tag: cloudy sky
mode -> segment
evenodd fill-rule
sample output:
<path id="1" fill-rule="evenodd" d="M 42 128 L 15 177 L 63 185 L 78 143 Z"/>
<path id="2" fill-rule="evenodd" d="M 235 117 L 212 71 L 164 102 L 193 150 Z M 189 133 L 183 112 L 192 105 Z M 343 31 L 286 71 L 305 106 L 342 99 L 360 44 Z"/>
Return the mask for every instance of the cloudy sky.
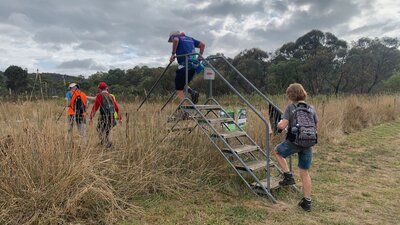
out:
<path id="1" fill-rule="evenodd" d="M 0 70 L 4 71 L 9 65 L 17 65 L 26 68 L 31 72 L 38 71 L 87 76 L 99 71 L 106 71 L 111 68 L 131 68 L 136 65 L 163 66 L 167 64 L 172 46 L 167 42 L 168 34 L 174 30 L 179 30 L 206 43 L 205 55 L 223 53 L 231 58 L 246 48 L 258 47 L 265 51 L 274 51 L 285 43 L 294 40 L 312 29 L 319 29 L 325 32 L 330 32 L 347 41 L 353 41 L 365 36 L 372 37 L 400 37 L 400 1 L 390 0 L 201 0 L 171 0 L 167 1 L 161 0 L 0 0 Z"/>

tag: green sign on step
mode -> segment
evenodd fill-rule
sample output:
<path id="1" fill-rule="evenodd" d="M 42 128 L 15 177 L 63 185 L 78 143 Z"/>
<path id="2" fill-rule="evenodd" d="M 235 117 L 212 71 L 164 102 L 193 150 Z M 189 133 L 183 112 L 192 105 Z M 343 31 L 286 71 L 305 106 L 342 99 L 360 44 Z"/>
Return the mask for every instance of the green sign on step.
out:
<path id="1" fill-rule="evenodd" d="M 225 117 L 226 118 L 231 117 L 238 125 L 240 127 L 244 130 L 247 122 L 247 113 L 246 109 L 242 108 L 234 110 L 235 109 L 228 109 L 224 111 L 227 113 L 221 112 L 220 114 L 221 117 Z M 222 124 L 223 128 L 227 131 L 235 131 L 238 129 L 237 128 L 234 122 L 228 122 Z"/>

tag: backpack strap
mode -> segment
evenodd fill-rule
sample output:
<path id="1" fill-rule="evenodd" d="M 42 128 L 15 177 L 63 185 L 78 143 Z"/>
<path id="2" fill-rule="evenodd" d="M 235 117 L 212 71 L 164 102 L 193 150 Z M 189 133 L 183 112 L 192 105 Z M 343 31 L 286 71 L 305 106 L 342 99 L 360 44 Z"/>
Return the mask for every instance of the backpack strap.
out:
<path id="1" fill-rule="evenodd" d="M 109 105 L 110 100 L 110 98 L 112 102 L 111 96 L 104 93 L 100 93 L 100 96 L 101 94 L 103 101 L 103 105 L 105 100 L 106 100 Z"/>
<path id="2" fill-rule="evenodd" d="M 100 106 L 100 111 L 101 109 L 100 113 L 105 113 L 105 102 L 107 105 L 107 107 L 114 106 L 114 102 L 112 96 L 109 94 L 108 94 L 101 92 L 100 94 L 102 97 L 102 104 Z"/>
<path id="3" fill-rule="evenodd" d="M 300 107 L 302 105 L 306 107 L 304 108 L 309 108 L 309 104 L 305 102 L 298 102 L 295 104 L 294 102 L 293 104 L 295 107 L 296 108 Z"/>

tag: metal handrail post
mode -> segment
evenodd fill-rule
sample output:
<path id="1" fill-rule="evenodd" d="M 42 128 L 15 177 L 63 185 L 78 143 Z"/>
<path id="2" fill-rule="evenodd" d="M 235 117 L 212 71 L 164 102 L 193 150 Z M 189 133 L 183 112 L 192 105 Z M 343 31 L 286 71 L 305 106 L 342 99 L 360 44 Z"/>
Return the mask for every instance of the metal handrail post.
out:
<path id="1" fill-rule="evenodd" d="M 189 89 L 188 84 L 188 55 L 185 55 L 185 98 L 187 98 L 188 94 L 188 87 Z"/>
<path id="2" fill-rule="evenodd" d="M 213 97 L 212 86 L 213 88 L 212 84 L 212 80 L 210 80 L 209 83 L 209 94 L 208 98 L 212 98 Z"/>
<path id="3" fill-rule="evenodd" d="M 245 104 L 262 120 L 266 128 L 266 139 L 265 137 L 266 143 L 266 148 L 265 148 L 267 160 L 267 178 L 268 176 L 267 183 L 267 187 L 270 191 L 270 154 L 269 137 L 269 133 L 270 129 L 269 125 L 267 121 L 257 109 L 255 109 L 253 105 L 249 102 L 228 82 L 222 75 L 218 70 L 216 70 L 214 66 L 205 59 L 204 61 L 210 68 L 214 70 L 214 71 L 226 84 Z"/>

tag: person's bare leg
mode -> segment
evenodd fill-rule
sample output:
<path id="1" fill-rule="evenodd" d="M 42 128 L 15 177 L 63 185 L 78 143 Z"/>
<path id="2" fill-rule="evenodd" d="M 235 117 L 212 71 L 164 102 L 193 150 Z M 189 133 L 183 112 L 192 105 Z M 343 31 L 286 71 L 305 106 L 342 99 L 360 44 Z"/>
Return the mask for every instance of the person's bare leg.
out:
<path id="1" fill-rule="evenodd" d="M 176 90 L 176 93 L 178 97 L 180 100 L 181 101 L 185 99 L 185 94 L 183 90 Z M 189 105 L 188 104 L 186 100 L 183 104 L 185 106 Z"/>
<path id="2" fill-rule="evenodd" d="M 299 172 L 301 180 L 302 180 L 303 188 L 303 193 L 304 197 L 309 199 L 311 196 L 312 184 L 310 176 L 308 170 L 300 169 L 299 167 Z"/>
<path id="3" fill-rule="evenodd" d="M 275 149 L 273 152 L 277 160 L 280 167 L 282 168 L 283 172 L 289 172 L 289 170 L 288 165 L 286 159 L 281 156 Z"/>
<path id="4" fill-rule="evenodd" d="M 278 185 L 285 186 L 291 185 L 295 184 L 295 181 L 292 174 L 289 170 L 288 165 L 286 159 L 282 157 L 276 149 L 273 151 L 280 167 L 282 168 L 283 174 L 284 179 L 278 183 L 280 184 Z"/>

